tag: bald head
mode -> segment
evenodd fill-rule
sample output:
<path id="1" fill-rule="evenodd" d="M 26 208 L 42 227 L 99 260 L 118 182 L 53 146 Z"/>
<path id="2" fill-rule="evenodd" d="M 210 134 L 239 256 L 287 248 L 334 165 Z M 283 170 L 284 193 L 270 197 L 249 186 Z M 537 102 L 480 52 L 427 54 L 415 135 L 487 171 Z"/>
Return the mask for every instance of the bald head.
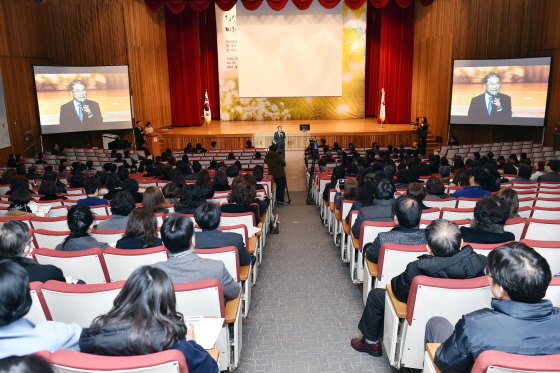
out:
<path id="1" fill-rule="evenodd" d="M 450 257 L 456 254 L 460 250 L 462 237 L 459 227 L 453 222 L 443 219 L 434 220 L 426 229 L 425 233 L 427 244 L 434 255 L 440 257 Z"/>

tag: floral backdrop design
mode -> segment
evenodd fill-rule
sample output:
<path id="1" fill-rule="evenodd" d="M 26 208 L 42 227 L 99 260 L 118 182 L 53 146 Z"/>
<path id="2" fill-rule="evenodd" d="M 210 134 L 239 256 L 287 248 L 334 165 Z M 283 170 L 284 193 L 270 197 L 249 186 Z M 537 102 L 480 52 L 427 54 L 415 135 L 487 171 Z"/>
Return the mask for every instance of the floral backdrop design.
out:
<path id="1" fill-rule="evenodd" d="M 255 120 L 289 120 L 312 119 L 346 119 L 365 118 L 365 82 L 366 10 L 367 2 L 358 9 L 353 10 L 343 5 L 343 65 L 342 97 L 301 97 L 271 98 L 240 98 L 238 90 L 238 76 L 235 62 L 229 63 L 219 63 L 220 84 L 220 116 L 222 121 Z M 217 20 L 231 20 L 231 13 L 221 11 L 217 8 Z M 218 30 L 219 45 L 227 45 L 227 38 L 232 36 L 222 33 Z M 233 27 L 219 21 L 217 27 L 224 29 Z M 226 60 L 220 55 L 221 62 Z M 228 45 L 227 52 L 231 51 Z"/>

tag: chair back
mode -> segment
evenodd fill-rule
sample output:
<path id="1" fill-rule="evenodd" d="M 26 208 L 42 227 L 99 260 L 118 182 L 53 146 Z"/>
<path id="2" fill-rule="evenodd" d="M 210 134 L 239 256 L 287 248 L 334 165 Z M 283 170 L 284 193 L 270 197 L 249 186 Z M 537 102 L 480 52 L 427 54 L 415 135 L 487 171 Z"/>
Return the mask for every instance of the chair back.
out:
<path id="1" fill-rule="evenodd" d="M 122 238 L 123 234 L 125 233 L 125 229 L 119 230 L 110 230 L 92 229 L 91 236 L 100 242 L 109 244 L 110 245 L 115 243 Z"/>
<path id="2" fill-rule="evenodd" d="M 41 291 L 43 284 L 44 283 L 36 281 L 29 283 L 30 295 L 31 295 L 32 303 L 31 307 L 28 313 L 24 317 L 36 324 L 42 322 L 49 320 L 50 316 L 46 310 L 46 306 L 43 299 Z"/>
<path id="3" fill-rule="evenodd" d="M 434 207 L 431 208 L 423 210 L 421 215 L 421 219 L 426 220 L 435 220 L 439 218 L 440 214 L 440 208 Z"/>
<path id="4" fill-rule="evenodd" d="M 209 259 L 215 260 L 219 260 L 223 262 L 226 268 L 235 281 L 239 283 L 241 280 L 240 275 L 239 253 L 237 248 L 233 246 L 226 247 L 211 249 L 195 249 L 195 252 L 199 257 Z"/>
<path id="5" fill-rule="evenodd" d="M 210 279 L 208 280 L 174 285 L 175 293 L 177 301 L 177 311 L 182 313 L 185 317 L 202 315 L 205 316 L 213 316 L 223 318 L 225 314 L 225 304 L 223 295 L 222 284 L 216 279 Z"/>
<path id="6" fill-rule="evenodd" d="M 376 281 L 375 288 L 385 288 L 386 284 L 390 284 L 391 279 L 400 274 L 404 271 L 409 263 L 417 259 L 417 257 L 427 252 L 426 249 L 426 245 L 405 245 L 386 243 L 381 246 L 378 259 L 378 275 Z"/>
<path id="7" fill-rule="evenodd" d="M 472 198 L 461 197 L 457 198 L 457 208 L 473 208 L 477 205 L 476 204 L 480 198 Z"/>
<path id="8" fill-rule="evenodd" d="M 364 246 L 368 243 L 372 243 L 376 239 L 378 234 L 382 232 L 387 232 L 391 230 L 395 226 L 394 222 L 385 222 L 363 221 L 360 232 L 360 245 L 359 250 L 363 251 Z"/>
<path id="9" fill-rule="evenodd" d="M 551 271 L 553 275 L 560 272 L 560 241 L 550 241 L 538 240 L 524 239 L 519 241 L 534 249 L 542 256 L 546 259 L 550 267 Z"/>
<path id="10" fill-rule="evenodd" d="M 60 251 L 42 248 L 34 250 L 33 255 L 37 262 L 44 265 L 53 265 L 61 269 L 65 277 L 71 277 L 75 279 L 83 280 L 87 284 L 96 284 L 109 282 L 107 276 L 102 257 L 102 249 L 96 248 L 78 251 Z"/>
<path id="11" fill-rule="evenodd" d="M 145 355 L 131 356 L 104 356 L 88 354 L 69 350 L 58 350 L 51 354 L 47 360 L 54 365 L 59 373 L 96 373 L 100 372 L 117 373 L 188 373 L 188 369 L 184 355 L 179 350 L 172 349 Z"/>
<path id="12" fill-rule="evenodd" d="M 521 238 L 527 240 L 550 241 L 560 241 L 560 220 L 543 220 L 530 218 L 526 219 L 525 228 Z"/>
<path id="13" fill-rule="evenodd" d="M 455 208 L 457 204 L 457 199 L 455 198 L 449 197 L 451 198 L 439 199 L 424 199 L 423 202 L 426 206 L 433 208 L 436 207 L 441 209 L 446 207 L 449 208 Z"/>
<path id="14" fill-rule="evenodd" d="M 66 237 L 72 232 L 68 231 L 53 231 L 41 229 L 35 229 L 30 231 L 30 233 L 33 237 L 35 248 L 42 248 L 55 249 L 57 245 L 63 242 Z"/>
<path id="15" fill-rule="evenodd" d="M 150 248 L 129 250 L 109 247 L 101 251 L 107 270 L 108 277 L 111 282 L 123 280 L 127 280 L 130 275 L 138 268 L 145 265 L 149 265 L 168 260 L 168 250 L 163 246 Z"/>
<path id="16" fill-rule="evenodd" d="M 66 323 L 76 323 L 83 328 L 89 327 L 94 319 L 98 316 L 106 313 L 112 308 L 114 300 L 124 285 L 125 281 L 121 281 L 103 284 L 69 284 L 57 281 L 51 280 L 46 282 L 41 290 L 46 304 L 53 321 L 58 321 Z"/>
<path id="17" fill-rule="evenodd" d="M 30 220 L 33 229 L 41 229 L 53 231 L 58 232 L 64 232 L 70 230 L 67 223 L 67 216 L 61 216 L 59 217 L 32 217 Z"/>
<path id="18" fill-rule="evenodd" d="M 473 219 L 474 217 L 474 208 L 443 208 L 441 212 L 441 219 L 452 220 Z"/>
<path id="19" fill-rule="evenodd" d="M 481 353 L 477 358 L 471 370 L 471 373 L 538 373 L 549 372 L 560 373 L 560 354 L 550 355 L 541 355 L 531 356 L 514 354 L 491 350 L 488 350 Z"/>

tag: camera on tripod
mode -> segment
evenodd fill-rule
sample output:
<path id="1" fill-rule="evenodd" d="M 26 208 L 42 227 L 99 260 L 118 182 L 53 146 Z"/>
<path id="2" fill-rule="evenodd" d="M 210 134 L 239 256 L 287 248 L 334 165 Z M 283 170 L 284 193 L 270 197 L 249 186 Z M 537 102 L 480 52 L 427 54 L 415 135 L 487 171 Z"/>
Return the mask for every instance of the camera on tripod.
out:
<path id="1" fill-rule="evenodd" d="M 317 140 L 312 139 L 314 138 L 309 138 L 309 149 L 310 149 L 313 156 L 316 157 L 317 157 L 319 153 Z"/>

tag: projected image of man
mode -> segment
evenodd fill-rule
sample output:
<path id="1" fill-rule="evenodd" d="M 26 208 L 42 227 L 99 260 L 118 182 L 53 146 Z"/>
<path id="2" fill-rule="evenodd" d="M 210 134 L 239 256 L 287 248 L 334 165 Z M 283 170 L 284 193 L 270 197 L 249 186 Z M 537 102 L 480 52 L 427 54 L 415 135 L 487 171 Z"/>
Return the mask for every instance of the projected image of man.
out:
<path id="1" fill-rule="evenodd" d="M 74 79 L 69 85 L 70 94 L 72 98 L 71 101 L 61 106 L 60 115 L 60 124 L 64 126 L 66 125 L 73 126 L 81 126 L 85 125 L 93 127 L 103 122 L 103 118 L 101 114 L 100 108 L 97 102 L 87 99 L 87 92 L 85 84 L 82 80 Z"/>
<path id="2" fill-rule="evenodd" d="M 484 79 L 484 86 L 485 92 L 478 96 L 472 98 L 468 112 L 468 117 L 471 123 L 479 124 L 490 123 L 488 124 L 497 123 L 506 124 L 512 116 L 511 97 L 500 92 L 501 82 L 501 78 L 499 74 L 493 72 L 486 75 Z"/>

